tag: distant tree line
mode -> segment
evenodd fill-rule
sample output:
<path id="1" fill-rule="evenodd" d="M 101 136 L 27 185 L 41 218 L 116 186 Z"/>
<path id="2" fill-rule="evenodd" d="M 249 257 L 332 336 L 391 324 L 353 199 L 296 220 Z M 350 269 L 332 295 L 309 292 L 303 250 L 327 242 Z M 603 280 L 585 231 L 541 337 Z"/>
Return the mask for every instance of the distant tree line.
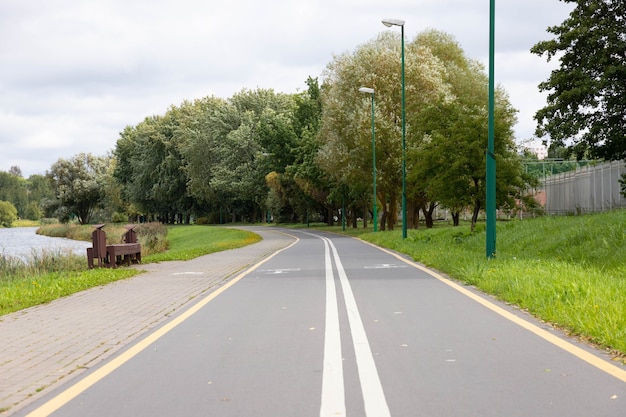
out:
<path id="1" fill-rule="evenodd" d="M 335 57 L 324 72 L 321 86 L 317 78 L 306 79 L 307 90 L 292 95 L 264 89 L 244 90 L 227 99 L 208 97 L 170 107 L 163 115 L 152 116 L 122 131 L 111 156 L 103 157 L 81 154 L 69 160 L 59 159 L 45 176 L 54 191 L 54 204 L 48 206 L 63 218 L 75 217 L 82 223 L 105 217 L 124 216 L 173 223 L 189 223 L 193 218 L 212 223 L 273 221 L 278 222 L 322 221 L 333 225 L 343 209 L 354 226 L 358 217 L 368 221 L 372 216 L 372 155 L 370 98 L 358 92 L 361 85 L 375 89 L 376 110 L 377 204 L 381 210 L 381 229 L 393 229 L 398 220 L 401 173 L 400 37 L 388 31 L 350 52 Z M 460 211 L 471 207 L 474 223 L 484 204 L 485 151 L 487 138 L 486 110 L 488 81 L 481 64 L 466 57 L 458 43 L 448 34 L 430 30 L 419 35 L 406 46 L 407 182 L 410 227 L 418 227 L 420 214 L 431 227 L 436 206 L 450 209 L 457 224 Z M 498 163 L 498 205 L 513 208 L 533 179 L 526 175 L 515 145 L 513 131 L 516 113 L 502 87 L 497 92 L 496 152 Z"/>
<path id="2" fill-rule="evenodd" d="M 75 218 L 82 223 L 112 219 L 157 220 L 167 223 L 187 223 L 193 220 L 212 223 L 274 221 L 279 222 L 323 221 L 332 225 L 344 212 L 355 227 L 359 217 L 366 223 L 372 218 L 372 157 L 370 97 L 358 92 L 361 86 L 375 90 L 375 115 L 377 184 L 376 202 L 383 230 L 392 230 L 398 222 L 402 178 L 400 44 L 398 33 L 386 32 L 348 52 L 334 57 L 320 79 L 308 77 L 306 90 L 292 95 L 265 89 L 243 90 L 228 99 L 208 97 L 171 106 L 163 115 L 151 116 L 123 130 L 111 155 L 100 157 L 84 154 L 57 161 L 45 175 L 22 179 L 18 167 L 0 175 L 0 201 L 11 201 L 20 217 L 55 216 L 65 220 Z M 471 209 L 473 225 L 484 207 L 488 80 L 480 63 L 469 58 L 450 35 L 430 29 L 406 43 L 406 114 L 407 220 L 409 227 L 418 227 L 421 217 L 430 228 L 436 207 L 448 209 L 457 225 L 462 210 Z M 536 44 L 531 52 L 561 59 L 561 66 L 538 88 L 548 93 L 548 104 L 536 114 L 538 136 L 549 136 L 551 157 L 619 159 L 625 157 L 624 88 L 626 50 L 624 2 L 615 0 L 561 1 L 578 3 L 566 21 L 547 30 L 557 38 Z M 537 184 L 537 174 L 517 151 L 513 135 L 516 113 L 502 87 L 496 88 L 495 150 L 497 165 L 497 205 L 502 209 L 514 209 L 521 200 L 525 208 L 531 205 L 524 192 Z"/>

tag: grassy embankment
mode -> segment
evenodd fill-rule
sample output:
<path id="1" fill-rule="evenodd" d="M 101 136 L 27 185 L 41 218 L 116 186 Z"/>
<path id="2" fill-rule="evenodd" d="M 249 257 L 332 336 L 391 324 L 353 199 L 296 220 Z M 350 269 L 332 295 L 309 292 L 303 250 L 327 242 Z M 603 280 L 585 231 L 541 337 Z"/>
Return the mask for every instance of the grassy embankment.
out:
<path id="1" fill-rule="evenodd" d="M 360 234 L 362 239 L 406 254 L 426 265 L 528 311 L 534 315 L 588 341 L 626 354 L 626 210 L 607 213 L 573 217 L 545 217 L 537 219 L 497 223 L 497 258 L 486 260 L 484 225 L 481 232 L 470 233 L 469 226 L 439 227 L 432 229 L 409 230 L 407 239 L 403 240 L 399 231 Z"/>
<path id="2" fill-rule="evenodd" d="M 105 268 L 87 269 L 86 256 L 72 255 L 58 253 L 33 253 L 26 262 L 0 254 L 0 315 L 6 314 L 46 302 L 87 289 L 134 276 L 141 272 L 136 269 L 125 268 L 111 269 Z M 152 242 L 143 242 L 140 234 L 141 247 L 153 252 L 142 256 L 144 263 L 172 260 L 186 260 L 206 254 L 247 245 L 258 241 L 260 237 L 253 233 L 239 230 L 201 226 L 176 226 L 168 228 L 167 240 L 154 238 Z M 50 225 L 45 235 L 69 237 L 89 241 L 93 227 L 87 227 Z M 105 229 L 109 243 L 119 243 L 119 238 L 126 230 L 122 227 L 107 227 Z"/>

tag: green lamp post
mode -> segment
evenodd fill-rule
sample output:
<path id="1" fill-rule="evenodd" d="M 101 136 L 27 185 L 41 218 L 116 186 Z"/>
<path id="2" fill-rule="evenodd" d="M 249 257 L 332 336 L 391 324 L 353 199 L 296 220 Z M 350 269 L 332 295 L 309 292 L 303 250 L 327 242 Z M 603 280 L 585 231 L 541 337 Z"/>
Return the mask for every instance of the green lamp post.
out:
<path id="1" fill-rule="evenodd" d="M 494 55 L 495 49 L 495 0 L 490 0 L 489 66 L 489 97 L 488 120 L 488 145 L 486 155 L 486 255 L 488 259 L 495 257 L 496 251 L 496 163 L 494 150 L 495 124 L 495 97 L 494 93 L 495 87 L 494 77 L 495 73 Z"/>
<path id="2" fill-rule="evenodd" d="M 359 90 L 362 93 L 371 95 L 371 114 L 372 148 L 373 172 L 373 224 L 374 232 L 378 232 L 378 221 L 377 204 L 376 177 L 377 173 L 376 166 L 376 154 L 375 131 L 375 90 L 371 88 L 363 87 L 359 88 Z"/>
<path id="3" fill-rule="evenodd" d="M 405 109 L 405 64 L 404 41 L 404 27 L 405 21 L 397 19 L 383 19 L 382 22 L 386 27 L 396 26 L 400 26 L 401 30 L 401 68 L 402 74 L 401 78 L 402 92 L 402 139 L 402 237 L 404 240 L 407 236 L 407 216 L 406 193 L 406 132 Z"/>

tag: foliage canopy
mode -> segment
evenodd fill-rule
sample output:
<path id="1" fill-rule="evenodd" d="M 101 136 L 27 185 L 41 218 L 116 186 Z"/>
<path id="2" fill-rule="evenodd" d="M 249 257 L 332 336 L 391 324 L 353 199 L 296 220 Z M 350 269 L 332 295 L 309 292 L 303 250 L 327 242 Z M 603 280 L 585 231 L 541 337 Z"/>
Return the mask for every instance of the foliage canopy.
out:
<path id="1" fill-rule="evenodd" d="M 558 146 L 568 145 L 571 151 L 579 160 L 587 157 L 614 160 L 626 158 L 626 81 L 626 3 L 622 0 L 560 0 L 566 3 L 575 3 L 575 7 L 566 20 L 559 25 L 546 29 L 556 38 L 537 43 L 530 51 L 540 56 L 545 55 L 548 61 L 554 58 L 560 59 L 560 67 L 554 70 L 546 81 L 539 85 L 539 90 L 548 92 L 547 105 L 536 113 L 535 117 L 538 123 L 537 134 L 541 136 L 549 135 L 552 143 Z"/>

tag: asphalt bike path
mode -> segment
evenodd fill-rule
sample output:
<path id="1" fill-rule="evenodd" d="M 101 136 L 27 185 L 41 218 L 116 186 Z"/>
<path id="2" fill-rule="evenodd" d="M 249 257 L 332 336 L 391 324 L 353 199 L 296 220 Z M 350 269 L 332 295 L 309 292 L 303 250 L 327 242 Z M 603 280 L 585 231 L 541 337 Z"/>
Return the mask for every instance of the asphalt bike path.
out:
<path id="1" fill-rule="evenodd" d="M 0 351 L 0 415 L 11 415 L 28 404 L 40 398 L 61 383 L 78 377 L 195 303 L 198 298 L 226 284 L 229 279 L 294 241 L 292 237 L 264 228 L 255 228 L 255 232 L 263 236 L 261 242 L 243 248 L 206 255 L 193 260 L 139 265 L 135 267 L 147 272 L 130 279 L 91 289 L 45 304 L 0 317 L 0 336 L 2 341 Z"/>
<path id="2" fill-rule="evenodd" d="M 256 416 L 366 416 L 370 417 L 403 416 L 539 416 L 623 416 L 626 410 L 626 372 L 601 352 L 576 342 L 523 313 L 424 268 L 396 254 L 374 247 L 356 239 L 316 232 L 285 231 L 298 240 L 284 241 L 283 248 L 218 288 L 199 296 L 190 307 L 170 318 L 80 376 L 57 387 L 20 410 L 17 415 L 40 416 Z"/>

